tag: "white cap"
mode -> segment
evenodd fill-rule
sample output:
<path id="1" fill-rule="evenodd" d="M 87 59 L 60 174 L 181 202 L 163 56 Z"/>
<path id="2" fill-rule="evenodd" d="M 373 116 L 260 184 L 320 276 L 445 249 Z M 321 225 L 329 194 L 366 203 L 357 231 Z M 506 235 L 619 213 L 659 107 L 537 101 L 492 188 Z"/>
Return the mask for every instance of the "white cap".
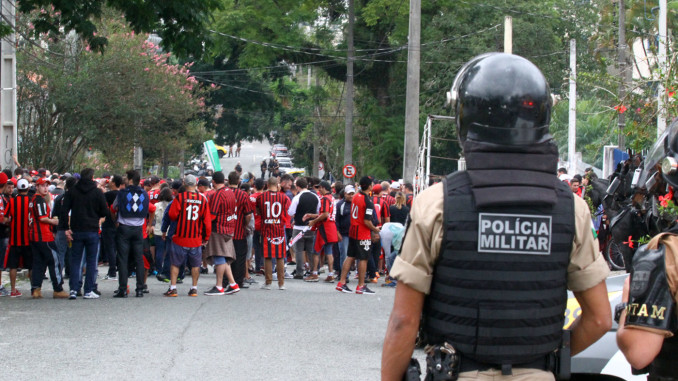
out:
<path id="1" fill-rule="evenodd" d="M 394 181 L 391 185 L 391 189 L 397 190 L 400 189 L 401 185 L 398 181 Z"/>
<path id="2" fill-rule="evenodd" d="M 29 189 L 29 183 L 25 178 L 24 180 L 23 178 L 19 180 L 17 184 L 17 189 L 20 190 L 25 190 Z"/>
<path id="3" fill-rule="evenodd" d="M 355 193 L 355 188 L 351 185 L 347 185 L 344 189 L 344 193 L 346 194 L 351 193 Z"/>

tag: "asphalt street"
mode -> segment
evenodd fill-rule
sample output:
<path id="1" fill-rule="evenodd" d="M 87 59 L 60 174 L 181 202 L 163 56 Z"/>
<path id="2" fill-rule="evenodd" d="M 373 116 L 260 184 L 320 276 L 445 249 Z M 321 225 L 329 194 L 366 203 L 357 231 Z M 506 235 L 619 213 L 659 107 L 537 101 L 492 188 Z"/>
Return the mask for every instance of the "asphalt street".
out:
<path id="1" fill-rule="evenodd" d="M 223 173 L 227 176 L 229 172 L 233 171 L 236 165 L 240 162 L 244 172 L 251 172 L 257 177 L 261 177 L 260 165 L 261 161 L 270 156 L 270 152 L 272 145 L 267 141 L 259 142 L 261 141 L 250 142 L 242 142 L 241 151 L 241 155 L 238 157 L 232 157 L 224 156 L 220 161 Z"/>
<path id="2" fill-rule="evenodd" d="M 99 288 L 103 296 L 96 300 L 52 300 L 51 284 L 47 280 L 43 286 L 44 300 L 31 300 L 28 282 L 23 281 L 19 287 L 25 296 L 18 298 L 0 297 L 0 380 L 49 380 L 182 380 L 186 379 L 267 380 L 378 380 L 383 340 L 395 290 L 374 285 L 375 295 L 344 294 L 336 291 L 333 284 L 304 282 L 300 280 L 286 280 L 286 291 L 259 289 L 264 277 L 257 276 L 258 284 L 231 296 L 206 296 L 201 293 L 214 285 L 215 274 L 200 276 L 198 297 L 188 297 L 189 283 L 178 285 L 179 297 L 169 298 L 162 296 L 168 285 L 149 277 L 150 293 L 141 298 L 111 298 L 118 282 L 102 280 L 106 267 L 100 267 Z M 4 272 L 3 281 L 7 284 L 8 276 Z M 134 289 L 134 278 L 129 282 Z M 349 286 L 357 285 L 354 279 Z"/>
<path id="3" fill-rule="evenodd" d="M 100 267 L 98 284 L 103 297 L 96 300 L 53 300 L 50 281 L 44 281 L 42 301 L 30 299 L 30 283 L 21 280 L 19 288 L 25 296 L 18 298 L 0 298 L 0 371 L 0 380 L 215 380 L 379 380 L 382 345 L 395 290 L 373 285 L 377 295 L 361 295 L 340 293 L 334 289 L 335 284 L 307 283 L 300 280 L 286 280 L 286 291 L 259 289 L 264 277 L 255 276 L 259 283 L 234 295 L 226 296 L 206 296 L 202 293 L 214 286 L 215 274 L 201 275 L 198 287 L 199 297 L 187 297 L 190 282 L 178 286 L 179 298 L 163 297 L 168 285 L 150 277 L 147 283 L 151 292 L 142 298 L 112 299 L 117 282 L 105 280 L 106 268 Z M 227 175 L 239 161 L 245 170 L 260 176 L 259 164 L 269 153 L 271 146 L 268 142 L 242 142 L 241 157 L 221 158 L 222 171 Z M 2 282 L 8 287 L 9 276 L 5 271 Z M 132 290 L 135 280 L 129 279 Z M 349 286 L 357 285 L 354 279 Z"/>

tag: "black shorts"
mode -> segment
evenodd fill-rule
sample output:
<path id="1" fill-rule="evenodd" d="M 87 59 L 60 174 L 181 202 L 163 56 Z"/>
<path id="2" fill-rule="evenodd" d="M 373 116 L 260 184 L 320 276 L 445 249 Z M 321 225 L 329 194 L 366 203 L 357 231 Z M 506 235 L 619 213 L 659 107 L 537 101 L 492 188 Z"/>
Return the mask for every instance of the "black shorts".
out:
<path id="1" fill-rule="evenodd" d="M 347 251 L 347 256 L 353 258 L 360 260 L 367 260 L 371 253 L 371 249 L 372 243 L 371 239 L 364 240 L 360 240 L 349 238 L 348 250 Z"/>
<path id="2" fill-rule="evenodd" d="M 9 251 L 6 262 L 5 267 L 11 269 L 16 269 L 20 267 L 20 266 L 25 269 L 32 269 L 32 251 L 30 246 L 10 246 Z M 23 259 L 23 263 L 21 263 L 21 259 Z"/>

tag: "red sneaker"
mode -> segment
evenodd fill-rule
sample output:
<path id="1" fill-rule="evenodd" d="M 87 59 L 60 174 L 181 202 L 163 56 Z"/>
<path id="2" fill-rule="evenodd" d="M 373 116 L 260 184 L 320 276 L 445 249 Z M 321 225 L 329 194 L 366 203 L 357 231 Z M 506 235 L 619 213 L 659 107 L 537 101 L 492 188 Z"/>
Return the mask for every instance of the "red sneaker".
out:
<path id="1" fill-rule="evenodd" d="M 228 285 L 224 290 L 224 294 L 228 295 L 236 293 L 240 291 L 240 288 L 238 284 L 235 284 L 235 286 L 232 286 Z"/>
<path id="2" fill-rule="evenodd" d="M 19 290 L 15 290 L 11 292 L 10 297 L 14 298 L 19 297 L 23 296 L 22 295 L 22 294 Z"/>

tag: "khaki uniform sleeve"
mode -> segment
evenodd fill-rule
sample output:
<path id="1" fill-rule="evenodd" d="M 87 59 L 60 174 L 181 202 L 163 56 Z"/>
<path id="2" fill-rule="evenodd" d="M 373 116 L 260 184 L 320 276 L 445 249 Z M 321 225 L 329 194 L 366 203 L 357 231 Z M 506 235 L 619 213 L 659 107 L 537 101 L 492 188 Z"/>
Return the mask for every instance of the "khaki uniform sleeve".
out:
<path id="1" fill-rule="evenodd" d="M 441 247 L 443 235 L 443 185 L 439 183 L 427 189 L 418 195 L 414 200 L 410 215 L 409 225 L 402 246 L 400 255 L 396 258 L 390 275 L 418 291 L 428 294 L 431 286 L 433 269 Z"/>
<path id="2" fill-rule="evenodd" d="M 588 206 L 584 200 L 578 197 L 574 197 L 575 209 L 575 235 L 568 268 L 568 288 L 574 292 L 585 291 L 605 280 L 609 273 L 609 268 L 606 261 L 599 251 L 598 239 L 593 237 L 591 217 Z"/>

